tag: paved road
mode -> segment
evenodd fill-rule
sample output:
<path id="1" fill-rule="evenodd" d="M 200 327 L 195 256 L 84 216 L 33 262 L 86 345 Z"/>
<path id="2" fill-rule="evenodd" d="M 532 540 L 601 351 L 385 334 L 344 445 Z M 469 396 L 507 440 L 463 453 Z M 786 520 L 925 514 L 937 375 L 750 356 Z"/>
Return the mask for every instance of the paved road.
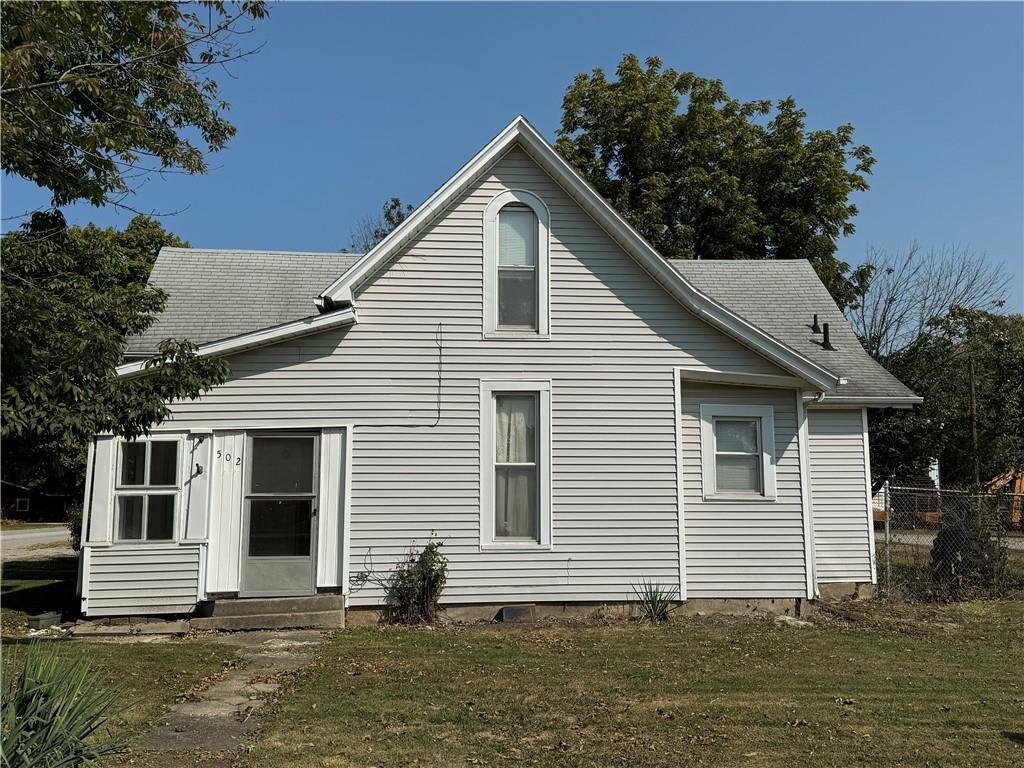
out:
<path id="1" fill-rule="evenodd" d="M 0 530 L 0 559 L 7 560 L 23 559 L 35 557 L 50 557 L 62 554 L 71 554 L 69 534 L 67 528 L 62 524 L 55 524 L 44 527 L 16 530 Z"/>
<path id="2" fill-rule="evenodd" d="M 892 531 L 892 539 L 894 544 L 911 544 L 921 546 L 931 546 L 936 534 L 934 531 Z M 1007 536 L 1003 540 L 1007 548 L 1017 550 L 1024 550 L 1024 537 L 1014 536 Z M 876 531 L 876 541 L 884 541 L 884 531 Z"/>

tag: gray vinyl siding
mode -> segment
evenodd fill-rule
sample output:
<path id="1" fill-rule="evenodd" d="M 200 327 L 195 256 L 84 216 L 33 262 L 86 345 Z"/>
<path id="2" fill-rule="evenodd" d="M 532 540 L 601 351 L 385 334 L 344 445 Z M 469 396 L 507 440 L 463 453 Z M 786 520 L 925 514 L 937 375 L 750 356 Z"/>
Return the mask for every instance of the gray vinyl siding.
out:
<path id="1" fill-rule="evenodd" d="M 89 616 L 134 615 L 186 613 L 194 609 L 198 599 L 201 566 L 199 546 L 153 546 L 139 545 L 110 548 L 92 547 L 88 549 L 85 573 L 83 611 Z"/>
<path id="2" fill-rule="evenodd" d="M 380 604 L 383 594 L 380 583 L 412 546 L 439 537 L 450 563 L 445 600 L 450 603 L 526 600 L 611 600 L 631 598 L 633 584 L 644 577 L 675 585 L 679 578 L 673 366 L 778 374 L 779 369 L 683 310 L 592 221 L 524 152 L 517 148 L 505 155 L 395 260 L 361 288 L 356 298 L 359 324 L 233 356 L 231 379 L 197 401 L 173 404 L 174 425 L 234 429 L 341 421 L 352 423 L 351 574 L 368 577 L 350 593 L 350 605 Z M 480 378 L 551 379 L 552 491 L 552 550 L 508 554 L 480 551 Z M 483 339 L 482 210 L 493 196 L 508 188 L 530 190 L 551 208 L 550 340 L 487 340 Z M 775 523 L 784 551 L 770 592 L 792 594 L 803 576 L 795 571 L 799 508 L 782 503 Z M 742 569 L 734 557 L 716 574 L 707 558 L 694 564 L 703 593 L 724 595 L 750 592 L 735 577 Z M 734 536 L 742 550 L 749 537 L 743 530 L 721 528 L 720 537 Z M 792 418 L 780 420 L 780 429 L 793 429 Z M 794 481 L 780 477 L 788 495 Z"/>
<path id="3" fill-rule="evenodd" d="M 681 443 L 683 463 L 685 538 L 688 597 L 798 597 L 807 595 L 799 446 L 795 390 L 700 385 L 683 381 L 682 387 Z M 703 499 L 701 465 L 700 404 L 720 404 L 772 406 L 774 415 L 776 501 L 741 502 Z"/>
<path id="4" fill-rule="evenodd" d="M 819 582 L 868 582 L 872 580 L 870 532 L 868 525 L 867 464 L 866 460 L 862 410 L 821 410 L 812 408 L 808 412 L 811 466 L 811 481 L 816 575 Z"/>

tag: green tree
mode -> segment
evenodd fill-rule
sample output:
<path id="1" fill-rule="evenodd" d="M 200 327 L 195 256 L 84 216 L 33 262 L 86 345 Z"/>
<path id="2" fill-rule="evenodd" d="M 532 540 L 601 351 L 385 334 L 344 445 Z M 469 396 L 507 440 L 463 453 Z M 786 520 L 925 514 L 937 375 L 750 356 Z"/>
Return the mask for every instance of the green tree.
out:
<path id="1" fill-rule="evenodd" d="M 168 415 L 167 401 L 195 397 L 226 378 L 227 364 L 222 360 L 196 357 L 194 345 L 187 341 L 164 340 L 147 376 L 119 379 L 114 370 L 122 361 L 125 336 L 142 332 L 152 324 L 165 303 L 165 294 L 144 284 L 160 247 L 188 245 L 149 219 L 139 215 L 123 231 L 93 227 L 67 227 L 60 212 L 35 214 L 21 230 L 3 235 L 0 274 L 4 320 L 0 330 L 3 375 L 2 422 L 5 480 L 72 493 L 80 487 L 88 444 L 95 433 L 109 430 L 131 438 L 141 434 Z"/>
<path id="2" fill-rule="evenodd" d="M 1024 468 L 1024 315 L 994 313 L 978 309 L 955 307 L 946 315 L 932 320 L 917 340 L 882 361 L 891 371 L 924 397 L 924 403 L 911 410 L 888 410 L 870 414 L 873 483 L 877 489 L 886 479 L 911 480 L 925 476 L 930 459 L 938 458 L 943 486 L 973 486 L 975 457 L 970 397 L 972 365 L 975 379 L 978 474 L 982 484 L 1010 468 Z"/>
<path id="3" fill-rule="evenodd" d="M 3 4 L 0 45 L 0 164 L 5 172 L 24 177 L 50 191 L 53 207 L 79 201 L 128 207 L 123 201 L 152 173 L 205 173 L 205 153 L 222 149 L 236 130 L 222 115 L 227 108 L 210 73 L 250 53 L 237 45 L 247 22 L 267 15 L 264 1 L 236 3 L 111 2 L 20 2 Z M 182 244 L 154 221 L 138 217 L 124 230 L 70 227 L 58 210 L 35 214 L 21 230 L 3 236 L 2 423 L 5 477 L 23 484 L 71 492 L 80 488 L 87 442 L 96 432 L 110 430 L 134 438 L 167 416 L 167 401 L 195 397 L 226 377 L 226 362 L 198 358 L 189 341 L 165 340 L 145 376 L 123 381 L 116 376 L 126 336 L 147 329 L 163 306 L 164 296 L 144 284 L 160 246 Z"/>
<path id="4" fill-rule="evenodd" d="M 218 96 L 217 82 L 209 76 L 211 70 L 247 54 L 236 45 L 245 20 L 265 17 L 264 2 L 179 4 L 174 2 L 10 2 L 2 6 L 2 68 L 0 132 L 3 171 L 27 178 L 50 191 L 55 208 L 82 199 L 94 204 L 119 203 L 151 172 L 204 173 L 207 169 L 204 152 L 190 137 L 199 138 L 207 151 L 221 150 L 236 130 L 221 114 L 228 106 Z"/>
<path id="5" fill-rule="evenodd" d="M 382 207 L 380 213 L 375 216 L 367 216 L 357 223 L 356 228 L 352 234 L 350 252 L 359 253 L 366 253 L 381 241 L 403 222 L 414 209 L 412 205 L 403 203 L 398 197 L 392 197 Z"/>
<path id="6" fill-rule="evenodd" d="M 870 277 L 870 269 L 854 269 L 836 258 L 837 240 L 853 232 L 857 207 L 848 200 L 853 192 L 869 189 L 867 179 L 874 162 L 870 147 L 854 144 L 852 125 L 842 125 L 833 130 L 806 130 L 804 112 L 791 97 L 773 104 L 767 100 L 743 102 L 728 96 L 721 81 L 663 68 L 659 58 L 648 58 L 644 65 L 632 54 L 624 56 L 617 68 L 617 80 L 608 80 L 601 69 L 577 76 L 564 95 L 562 121 L 556 148 L 660 253 L 669 258 L 747 259 L 760 258 L 805 258 L 811 262 L 841 308 L 854 303 Z"/>

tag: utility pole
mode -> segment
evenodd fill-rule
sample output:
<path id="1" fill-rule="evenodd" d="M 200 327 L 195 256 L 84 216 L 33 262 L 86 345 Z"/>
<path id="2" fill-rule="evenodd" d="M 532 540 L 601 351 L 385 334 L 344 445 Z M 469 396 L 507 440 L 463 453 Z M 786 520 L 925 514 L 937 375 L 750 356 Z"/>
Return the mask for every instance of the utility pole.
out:
<path id="1" fill-rule="evenodd" d="M 973 354 L 969 358 L 970 407 L 973 458 L 973 477 L 976 490 L 980 485 L 980 461 L 978 443 L 977 420 L 976 393 L 976 385 L 975 368 Z"/>

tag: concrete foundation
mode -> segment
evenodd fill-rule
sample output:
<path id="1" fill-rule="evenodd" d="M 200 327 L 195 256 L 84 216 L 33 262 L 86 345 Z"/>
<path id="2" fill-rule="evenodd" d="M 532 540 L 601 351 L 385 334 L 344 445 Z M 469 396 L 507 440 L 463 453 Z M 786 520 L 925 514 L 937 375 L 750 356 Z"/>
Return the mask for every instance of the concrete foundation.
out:
<path id="1" fill-rule="evenodd" d="M 678 604 L 672 614 L 679 616 L 725 615 L 732 616 L 775 615 L 799 616 L 807 607 L 807 601 L 800 598 L 718 598 L 697 598 Z M 623 619 L 633 618 L 638 615 L 636 604 L 631 602 L 595 603 L 582 602 L 578 603 L 533 603 L 533 620 L 578 620 Z M 507 606 L 500 604 L 482 604 L 478 605 L 443 605 L 442 620 L 470 623 L 500 621 L 502 610 Z M 366 626 L 380 623 L 382 612 L 378 607 L 354 607 L 346 610 L 345 626 Z"/>
<path id="2" fill-rule="evenodd" d="M 874 598 L 876 589 L 872 583 L 850 582 L 837 582 L 835 583 L 819 583 L 819 595 L 821 599 L 830 601 L 856 599 L 863 600 Z"/>

